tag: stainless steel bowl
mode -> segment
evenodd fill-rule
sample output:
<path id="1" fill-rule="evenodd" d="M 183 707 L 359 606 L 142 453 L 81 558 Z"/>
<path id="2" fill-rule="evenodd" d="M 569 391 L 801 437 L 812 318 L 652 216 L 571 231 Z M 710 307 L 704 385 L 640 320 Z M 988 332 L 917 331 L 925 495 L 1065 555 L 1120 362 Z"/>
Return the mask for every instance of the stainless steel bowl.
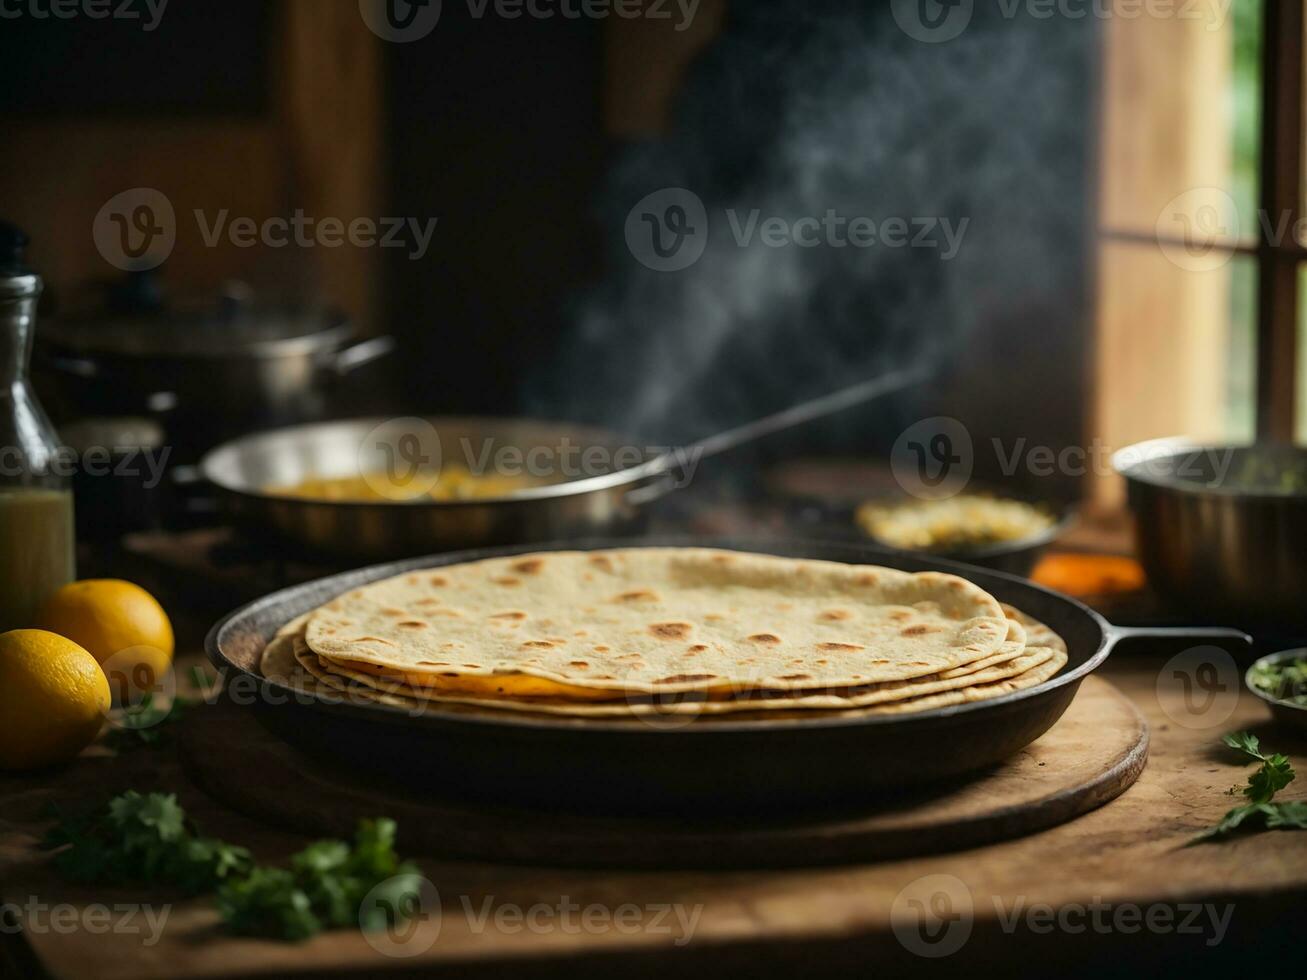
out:
<path id="1" fill-rule="evenodd" d="M 274 535 L 312 552 L 372 561 L 471 547 L 538 542 L 574 536 L 623 533 L 639 529 L 643 505 L 673 486 L 673 460 L 641 451 L 636 444 L 606 431 L 525 419 L 433 418 L 405 423 L 373 418 L 291 427 L 245 437 L 215 449 L 201 461 L 201 475 L 216 487 L 227 513 L 257 534 Z M 477 473 L 487 452 L 529 456 L 559 461 L 561 482 L 525 489 L 497 498 L 364 502 L 297 499 L 268 492 L 268 487 L 293 485 L 309 477 L 357 476 L 360 472 L 383 471 L 396 452 L 414 453 L 429 459 L 457 460 Z M 418 441 L 406 451 L 401 442 L 410 435 Z M 582 454 L 594 449 L 588 462 Z"/>
<path id="2" fill-rule="evenodd" d="M 1307 474 L 1307 448 L 1286 446 L 1234 446 L 1204 445 L 1181 439 L 1162 439 L 1131 446 L 1114 455 L 1114 468 L 1126 479 L 1131 507 L 1135 517 L 1137 550 L 1154 590 L 1173 605 L 1208 619 L 1221 617 L 1246 625 L 1263 624 L 1300 629 L 1307 626 L 1307 496 L 1300 483 L 1271 487 L 1263 478 L 1266 473 L 1291 471 Z"/>

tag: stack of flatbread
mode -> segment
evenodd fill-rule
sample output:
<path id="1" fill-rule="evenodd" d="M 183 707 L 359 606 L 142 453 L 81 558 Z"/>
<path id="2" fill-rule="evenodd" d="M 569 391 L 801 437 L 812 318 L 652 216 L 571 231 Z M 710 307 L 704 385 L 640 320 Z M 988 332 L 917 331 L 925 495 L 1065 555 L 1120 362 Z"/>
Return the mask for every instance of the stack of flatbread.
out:
<path id="1" fill-rule="evenodd" d="M 417 711 L 444 704 L 590 718 L 792 712 L 907 713 L 984 700 L 1039 684 L 1057 674 L 1067 663 L 1066 646 L 1053 631 L 958 576 L 703 549 L 634 548 L 604 551 L 539 553 L 460 564 L 401 575 L 350 592 L 285 625 L 263 653 L 262 670 L 268 678 L 297 688 Z"/>

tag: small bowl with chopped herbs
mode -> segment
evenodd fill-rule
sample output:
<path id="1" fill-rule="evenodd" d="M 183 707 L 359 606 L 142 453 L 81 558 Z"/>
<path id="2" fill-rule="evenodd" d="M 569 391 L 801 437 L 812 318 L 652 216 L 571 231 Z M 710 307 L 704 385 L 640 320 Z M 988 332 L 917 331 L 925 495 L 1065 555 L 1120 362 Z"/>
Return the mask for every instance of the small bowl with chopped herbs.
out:
<path id="1" fill-rule="evenodd" d="M 1254 662 L 1246 672 L 1245 683 L 1249 690 L 1267 703 L 1275 720 L 1285 724 L 1307 729 L 1307 648 L 1299 648 L 1266 655 Z"/>

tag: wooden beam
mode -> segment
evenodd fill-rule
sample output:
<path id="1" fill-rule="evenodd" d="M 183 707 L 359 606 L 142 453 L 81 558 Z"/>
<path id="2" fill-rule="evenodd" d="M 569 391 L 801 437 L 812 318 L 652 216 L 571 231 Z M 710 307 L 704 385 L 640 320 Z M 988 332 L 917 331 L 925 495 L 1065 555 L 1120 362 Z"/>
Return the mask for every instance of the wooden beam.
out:
<path id="1" fill-rule="evenodd" d="M 1302 211 L 1301 193 L 1303 169 L 1304 19 L 1301 0 L 1266 0 L 1263 34 L 1263 128 L 1261 174 L 1262 237 L 1277 229 L 1295 229 Z M 1292 251 L 1279 251 L 1276 246 L 1288 244 L 1264 240 L 1259 267 L 1257 354 L 1257 435 L 1260 440 L 1291 442 L 1294 436 L 1299 292 L 1299 256 Z"/>
<path id="2" fill-rule="evenodd" d="M 361 22 L 357 0 L 286 0 L 280 7 L 279 36 L 273 48 L 278 54 L 274 117 L 284 151 L 282 176 L 285 209 L 301 208 L 314 219 L 338 218 L 348 225 L 353 218 L 379 218 L 383 199 L 380 189 L 382 41 Z M 296 250 L 285 273 L 302 287 L 341 306 L 367 329 L 376 319 L 378 257 L 376 248 L 350 247 Z"/>

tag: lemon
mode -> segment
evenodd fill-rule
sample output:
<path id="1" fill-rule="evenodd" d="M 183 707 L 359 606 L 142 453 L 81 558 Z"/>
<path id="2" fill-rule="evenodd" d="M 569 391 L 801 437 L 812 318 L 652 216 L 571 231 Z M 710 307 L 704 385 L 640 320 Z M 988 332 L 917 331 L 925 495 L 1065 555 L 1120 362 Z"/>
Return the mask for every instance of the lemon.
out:
<path id="1" fill-rule="evenodd" d="M 174 634 L 169 618 L 157 600 L 140 586 L 121 580 L 84 580 L 62 587 L 43 603 L 37 614 L 36 625 L 71 640 L 85 648 L 103 667 L 113 685 L 113 695 L 126 701 L 130 693 L 154 688 L 170 666 L 174 651 Z"/>
<path id="2" fill-rule="evenodd" d="M 0 635 L 0 769 L 30 770 L 72 759 L 96 737 L 111 701 L 108 683 L 98 663 L 83 647 L 61 636 L 41 630 L 17 630 Z"/>

